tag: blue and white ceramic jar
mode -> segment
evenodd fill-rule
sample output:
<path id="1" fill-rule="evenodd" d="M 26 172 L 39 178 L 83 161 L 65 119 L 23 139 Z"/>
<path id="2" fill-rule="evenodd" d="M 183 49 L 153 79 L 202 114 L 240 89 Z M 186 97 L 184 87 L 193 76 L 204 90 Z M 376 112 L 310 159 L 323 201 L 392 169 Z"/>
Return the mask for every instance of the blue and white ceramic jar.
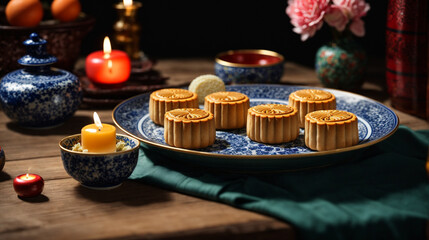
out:
<path id="1" fill-rule="evenodd" d="M 26 46 L 27 54 L 18 60 L 18 63 L 24 66 L 25 68 L 14 71 L 6 75 L 0 82 L 0 103 L 5 114 L 11 119 L 24 127 L 37 128 L 53 127 L 61 124 L 72 116 L 79 106 L 82 100 L 82 90 L 78 78 L 70 72 L 64 70 L 53 68 L 49 66 L 57 61 L 56 57 L 47 54 L 46 47 L 47 41 L 39 37 L 37 33 L 32 33 L 29 38 L 22 43 Z"/>

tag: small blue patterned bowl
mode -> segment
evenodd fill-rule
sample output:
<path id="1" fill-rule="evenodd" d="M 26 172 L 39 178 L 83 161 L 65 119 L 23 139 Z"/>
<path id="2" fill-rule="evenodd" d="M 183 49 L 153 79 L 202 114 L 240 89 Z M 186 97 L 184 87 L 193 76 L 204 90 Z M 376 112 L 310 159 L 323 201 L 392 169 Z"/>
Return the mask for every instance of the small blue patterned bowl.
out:
<path id="1" fill-rule="evenodd" d="M 218 54 L 215 59 L 215 74 L 219 77 L 227 84 L 259 83 L 278 83 L 283 75 L 284 68 L 283 64 L 284 62 L 284 58 L 281 54 L 267 50 L 253 50 L 249 49 L 247 50 L 232 50 Z"/>
<path id="2" fill-rule="evenodd" d="M 67 173 L 82 184 L 83 186 L 94 189 L 111 189 L 119 186 L 130 176 L 137 164 L 139 147 L 139 141 L 131 137 L 125 135 L 117 134 L 116 139 L 124 141 L 126 145 L 131 146 L 130 150 L 104 154 L 78 152 L 70 150 L 76 143 L 80 143 L 81 135 L 77 134 L 65 138 L 60 141 L 59 146 L 61 150 L 61 155 L 64 167 Z"/>

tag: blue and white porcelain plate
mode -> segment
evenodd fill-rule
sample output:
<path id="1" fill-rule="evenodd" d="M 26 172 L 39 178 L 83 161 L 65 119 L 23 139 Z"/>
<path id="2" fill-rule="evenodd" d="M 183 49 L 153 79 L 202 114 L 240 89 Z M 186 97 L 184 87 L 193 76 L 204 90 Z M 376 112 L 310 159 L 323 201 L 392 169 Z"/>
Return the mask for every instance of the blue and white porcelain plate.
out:
<path id="1" fill-rule="evenodd" d="M 314 165 L 325 165 L 330 163 L 329 159 L 313 164 L 311 158 L 317 156 L 337 154 L 351 151 L 369 146 L 385 139 L 395 132 L 399 123 L 398 117 L 392 110 L 380 103 L 359 95 L 343 91 L 331 89 L 323 89 L 334 94 L 337 100 L 337 109 L 354 113 L 358 117 L 359 139 L 359 144 L 351 147 L 329 151 L 317 152 L 306 147 L 304 143 L 304 130 L 300 129 L 300 136 L 294 141 L 282 144 L 272 145 L 255 142 L 249 139 L 246 134 L 245 128 L 231 131 L 216 131 L 216 142 L 207 148 L 192 150 L 173 147 L 166 144 L 164 140 L 164 128 L 153 123 L 149 116 L 149 100 L 150 94 L 142 94 L 129 99 L 119 104 L 113 111 L 113 120 L 119 128 L 138 139 L 142 142 L 144 147 L 156 150 L 162 154 L 187 160 L 192 163 L 202 164 L 208 166 L 220 166 L 232 167 L 241 169 L 240 165 L 245 164 L 244 168 L 262 169 L 292 168 L 297 167 L 301 168 L 314 167 Z M 263 85 L 253 84 L 251 85 L 235 85 L 227 86 L 227 91 L 236 91 L 246 94 L 250 99 L 251 106 L 268 103 L 288 104 L 289 94 L 297 90 L 310 87 L 277 85 Z M 306 158 L 305 161 L 296 162 L 301 158 Z"/>

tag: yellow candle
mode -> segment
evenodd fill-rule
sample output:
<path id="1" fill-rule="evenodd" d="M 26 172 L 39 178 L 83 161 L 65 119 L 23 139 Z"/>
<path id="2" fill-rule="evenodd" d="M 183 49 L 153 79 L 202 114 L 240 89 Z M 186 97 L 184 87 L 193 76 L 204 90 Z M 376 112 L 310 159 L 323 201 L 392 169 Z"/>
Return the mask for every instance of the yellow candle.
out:
<path id="1" fill-rule="evenodd" d="M 97 114 L 98 113 L 94 113 L 94 124 L 90 124 L 82 128 L 81 133 L 81 137 L 82 145 L 83 149 L 87 149 L 89 153 L 90 152 L 97 153 L 116 152 L 116 129 L 113 125 L 107 124 L 102 124 Z"/>

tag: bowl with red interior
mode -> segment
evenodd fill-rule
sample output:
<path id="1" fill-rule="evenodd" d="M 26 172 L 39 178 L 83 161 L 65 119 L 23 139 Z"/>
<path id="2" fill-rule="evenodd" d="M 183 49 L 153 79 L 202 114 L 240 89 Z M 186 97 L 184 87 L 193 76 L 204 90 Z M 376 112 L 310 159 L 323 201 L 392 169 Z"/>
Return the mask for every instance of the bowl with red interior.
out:
<path id="1" fill-rule="evenodd" d="M 284 69 L 284 59 L 283 55 L 273 51 L 261 49 L 245 49 L 241 50 L 231 50 L 224 52 L 218 54 L 215 59 L 215 74 L 219 77 L 227 84 L 261 83 L 278 83 L 281 79 Z"/>

